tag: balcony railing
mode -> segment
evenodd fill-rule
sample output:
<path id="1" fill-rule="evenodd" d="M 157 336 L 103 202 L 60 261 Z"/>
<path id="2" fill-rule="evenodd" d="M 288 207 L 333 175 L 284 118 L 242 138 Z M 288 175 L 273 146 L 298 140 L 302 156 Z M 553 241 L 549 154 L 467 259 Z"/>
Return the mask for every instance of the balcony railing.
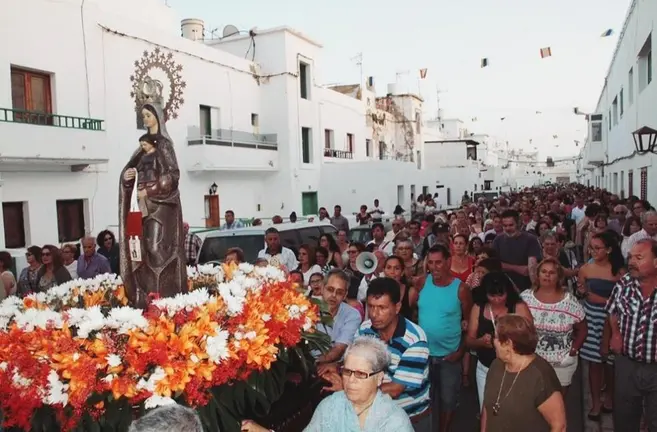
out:
<path id="1" fill-rule="evenodd" d="M 412 154 L 403 155 L 403 154 L 392 155 L 390 154 L 379 154 L 378 157 L 379 160 L 392 160 L 408 162 L 414 162 L 414 158 Z"/>
<path id="2" fill-rule="evenodd" d="M 211 130 L 211 135 L 202 134 L 199 127 L 190 127 L 188 131 L 188 145 L 213 145 L 229 147 L 258 149 L 265 150 L 277 150 L 277 134 L 258 134 L 235 130 L 217 129 Z"/>
<path id="3" fill-rule="evenodd" d="M 103 120 L 46 113 L 4 108 L 0 108 L 0 122 L 22 123 L 27 124 L 86 130 L 99 131 L 103 131 Z"/>
<path id="4" fill-rule="evenodd" d="M 324 155 L 325 157 L 342 159 L 353 159 L 353 154 L 351 151 L 339 150 L 329 148 L 325 148 L 324 151 Z"/>

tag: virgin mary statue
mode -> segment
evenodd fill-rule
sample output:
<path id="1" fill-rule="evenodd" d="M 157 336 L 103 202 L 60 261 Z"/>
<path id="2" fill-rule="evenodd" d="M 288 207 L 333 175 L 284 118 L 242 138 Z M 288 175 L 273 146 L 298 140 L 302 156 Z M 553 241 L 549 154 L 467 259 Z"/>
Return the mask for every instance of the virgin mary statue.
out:
<path id="1" fill-rule="evenodd" d="M 140 145 L 121 172 L 119 202 L 120 246 L 120 258 L 121 274 L 128 298 L 136 306 L 145 307 L 149 294 L 156 294 L 162 297 L 172 297 L 179 293 L 187 291 L 187 282 L 182 213 L 178 185 L 180 173 L 172 142 L 166 130 L 164 113 L 159 103 L 145 103 L 141 110 L 144 123 L 149 132 L 139 139 Z M 141 236 L 135 250 L 131 250 L 131 238 L 127 228 L 129 216 L 135 216 L 133 211 L 136 207 L 137 200 L 141 222 Z"/>

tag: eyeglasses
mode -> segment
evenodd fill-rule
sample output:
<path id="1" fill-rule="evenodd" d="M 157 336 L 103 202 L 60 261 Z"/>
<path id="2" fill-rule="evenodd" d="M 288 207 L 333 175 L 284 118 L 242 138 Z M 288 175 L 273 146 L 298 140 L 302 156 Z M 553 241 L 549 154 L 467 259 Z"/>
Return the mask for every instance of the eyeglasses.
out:
<path id="1" fill-rule="evenodd" d="M 344 377 L 349 377 L 353 375 L 354 376 L 358 379 L 364 380 L 374 375 L 378 374 L 382 370 L 371 372 L 367 372 L 355 370 L 352 370 L 344 367 L 340 367 L 339 370 L 340 374 Z"/>
<path id="2" fill-rule="evenodd" d="M 42 257 L 50 256 L 52 254 L 48 251 L 43 251 L 41 255 L 42 255 Z"/>
<path id="3" fill-rule="evenodd" d="M 346 290 L 338 289 L 334 288 L 336 287 L 329 286 L 325 286 L 325 289 L 328 293 L 333 294 L 338 297 L 345 296 L 346 294 Z"/>

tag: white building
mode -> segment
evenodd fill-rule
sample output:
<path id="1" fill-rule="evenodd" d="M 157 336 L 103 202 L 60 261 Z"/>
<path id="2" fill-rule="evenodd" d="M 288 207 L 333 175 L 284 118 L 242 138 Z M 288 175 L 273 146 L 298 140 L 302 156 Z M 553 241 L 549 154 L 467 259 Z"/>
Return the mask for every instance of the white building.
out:
<path id="1" fill-rule="evenodd" d="M 0 17 L 0 34 L 8 41 L 20 36 L 21 44 L 7 44 L 0 52 L 0 61 L 7 66 L 0 73 L 0 133 L 0 196 L 4 236 L 0 236 L 0 249 L 67 242 L 108 227 L 116 227 L 119 174 L 137 145 L 141 133 L 134 94 L 141 79 L 147 75 L 162 82 L 170 118 L 166 127 L 175 144 L 181 174 L 180 186 L 184 217 L 193 226 L 215 226 L 225 210 L 233 209 L 238 217 L 270 218 L 275 215 L 315 214 L 318 207 L 339 204 L 349 213 L 377 198 L 388 212 L 398 203 L 408 210 L 411 194 L 440 192 L 441 174 L 426 168 L 421 98 L 389 88 L 390 96 L 377 97 L 371 80 L 357 96 L 321 86 L 321 44 L 286 26 L 206 41 L 201 20 L 185 20 L 182 27 L 174 12 L 158 0 L 67 0 L 8 0 Z M 40 31 L 27 34 L 23 18 L 29 14 L 30 26 Z M 213 183 L 219 186 L 216 196 L 208 192 Z M 457 176 L 449 181 L 461 184 Z"/>
<path id="2" fill-rule="evenodd" d="M 651 169 L 657 161 L 655 154 L 637 154 L 632 133 L 645 126 L 657 130 L 657 121 L 654 114 L 657 109 L 657 84 L 653 73 L 654 63 L 652 50 L 653 24 L 657 17 L 657 2 L 644 0 L 633 0 L 629 9 L 595 111 L 587 115 L 589 123 L 589 133 L 581 154 L 583 159 L 579 169 L 582 183 L 605 188 L 620 196 L 635 195 L 653 202 L 657 202 L 657 187 Z"/>

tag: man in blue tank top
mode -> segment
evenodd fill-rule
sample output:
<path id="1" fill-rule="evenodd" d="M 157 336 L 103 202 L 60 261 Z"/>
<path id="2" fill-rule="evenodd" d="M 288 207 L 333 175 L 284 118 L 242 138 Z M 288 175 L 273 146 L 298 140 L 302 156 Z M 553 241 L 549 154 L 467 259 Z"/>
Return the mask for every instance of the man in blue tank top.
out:
<path id="1" fill-rule="evenodd" d="M 438 420 L 438 425 L 434 425 L 433 431 L 448 432 L 456 408 L 461 385 L 461 361 L 465 350 L 463 332 L 472 307 L 472 298 L 470 290 L 458 279 L 451 275 L 451 253 L 446 245 L 436 244 L 428 250 L 427 263 L 428 272 L 419 295 L 419 325 L 426 333 L 430 355 L 430 371 L 432 418 Z"/>

